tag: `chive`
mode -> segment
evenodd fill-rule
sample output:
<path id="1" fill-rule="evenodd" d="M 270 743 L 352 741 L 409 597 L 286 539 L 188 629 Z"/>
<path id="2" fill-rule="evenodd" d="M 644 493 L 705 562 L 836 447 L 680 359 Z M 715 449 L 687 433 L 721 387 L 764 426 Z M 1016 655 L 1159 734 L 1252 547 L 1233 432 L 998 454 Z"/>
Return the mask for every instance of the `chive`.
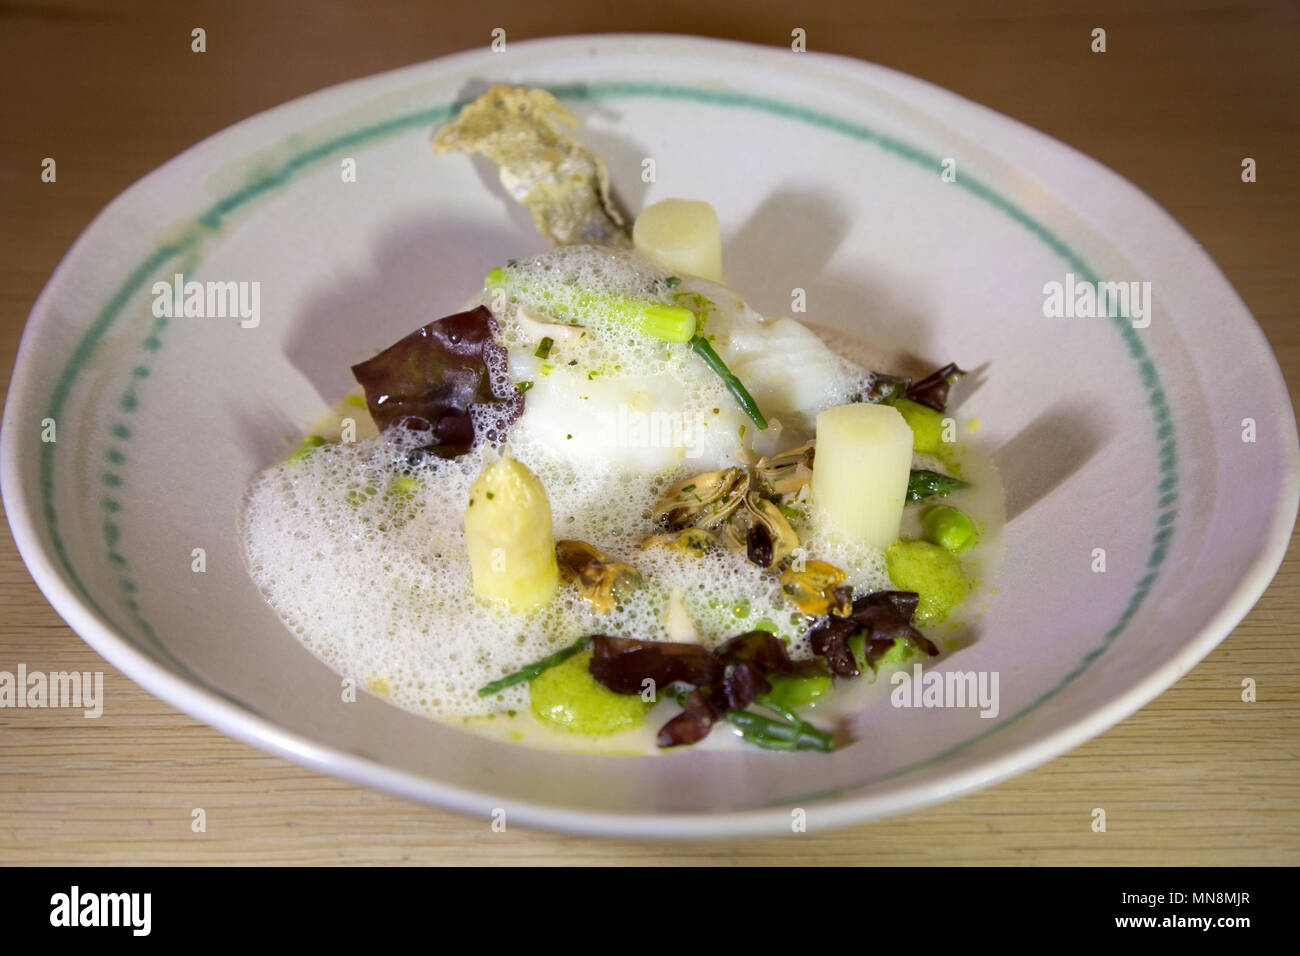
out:
<path id="1" fill-rule="evenodd" d="M 674 276 L 670 276 L 664 281 L 668 288 L 677 288 L 681 283 L 681 278 Z"/>
<path id="2" fill-rule="evenodd" d="M 571 657 L 587 649 L 591 643 L 590 636 L 584 636 L 567 647 L 486 685 L 478 690 L 478 696 L 483 697 L 490 696 L 510 687 L 529 680 L 546 670 L 567 660 Z"/>
<path id="3" fill-rule="evenodd" d="M 761 695 L 755 702 L 781 715 L 784 719 L 779 721 L 747 710 L 728 711 L 723 717 L 740 731 L 742 739 L 764 749 L 784 751 L 809 750 L 830 753 L 834 748 L 832 735 L 818 729 L 771 699 L 769 695 Z M 684 691 L 673 694 L 679 705 L 684 706 L 687 696 Z"/>
<path id="4" fill-rule="evenodd" d="M 553 339 L 549 336 L 543 338 L 534 353 L 535 357 L 543 359 L 547 358 L 554 343 Z"/>
<path id="5" fill-rule="evenodd" d="M 525 392 L 533 387 L 533 382 L 529 381 L 522 381 L 517 383 L 517 387 L 521 392 Z"/>
<path id="6" fill-rule="evenodd" d="M 733 396 L 740 407 L 754 422 L 760 430 L 765 430 L 768 426 L 765 418 L 756 402 L 740 380 L 729 369 L 707 340 L 697 335 L 690 340 L 691 347 L 721 379 L 728 392 Z"/>
<path id="7" fill-rule="evenodd" d="M 926 470 L 915 470 L 910 472 L 906 498 L 908 502 L 916 502 L 934 496 L 943 496 L 957 489 L 968 487 L 967 482 L 937 472 Z"/>

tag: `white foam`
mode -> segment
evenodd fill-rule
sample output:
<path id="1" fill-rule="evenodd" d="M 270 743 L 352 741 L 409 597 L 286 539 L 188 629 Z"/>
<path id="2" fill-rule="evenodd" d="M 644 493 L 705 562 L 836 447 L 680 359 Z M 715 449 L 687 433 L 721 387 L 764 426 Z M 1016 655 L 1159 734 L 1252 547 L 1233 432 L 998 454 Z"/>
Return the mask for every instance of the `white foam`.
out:
<path id="1" fill-rule="evenodd" d="M 630 469 L 628 457 L 588 444 L 580 454 L 568 441 L 558 448 L 554 429 L 530 424 L 527 414 L 510 430 L 510 452 L 540 478 L 551 501 L 555 537 L 585 540 L 637 567 L 648 583 L 609 616 L 590 611 L 566 585 L 552 605 L 530 614 L 515 614 L 478 601 L 473 595 L 462 524 L 470 483 L 499 452 L 482 442 L 460 459 L 394 467 L 428 437 L 394 428 L 372 440 L 322 447 L 306 458 L 277 464 L 256 476 L 246 496 L 243 531 L 249 571 L 270 602 L 307 648 L 342 674 L 369 685 L 381 680 L 391 699 L 405 708 L 449 720 L 526 706 L 526 687 L 517 686 L 491 699 L 478 698 L 476 689 L 587 634 L 603 633 L 657 640 L 671 639 L 666 620 L 669 596 L 676 588 L 704 643 L 716 644 L 766 618 L 793 639 L 795 653 L 807 654 L 773 576 L 729 551 L 699 559 L 640 544 L 655 529 L 648 512 L 663 490 L 682 477 L 717 467 L 742 441 L 720 425 L 703 458 L 674 460 L 672 467 L 648 472 L 642 458 Z M 662 377 L 687 401 L 690 414 L 747 422 L 716 378 L 687 347 L 663 343 L 593 317 L 583 322 L 590 333 L 562 361 L 578 360 L 578 370 L 598 368 L 614 382 Z M 638 256 L 570 246 L 522 264 L 532 285 L 576 279 L 586 288 L 667 300 L 649 281 L 664 274 Z M 726 356 L 733 330 L 745 323 L 745 349 L 752 353 L 764 321 L 724 287 L 688 280 L 680 288 L 706 290 L 718 308 L 705 324 Z M 882 554 L 813 538 L 805 542 L 810 557 L 821 557 L 847 570 L 851 583 L 864 591 L 888 586 Z M 829 352 L 820 369 L 816 352 L 805 343 L 796 373 L 840 376 L 841 387 L 819 390 L 816 404 L 847 401 L 846 389 L 860 386 L 865 372 Z M 506 308 L 497 315 L 515 381 L 536 371 L 535 344 L 522 333 Z M 550 404 L 555 421 L 574 420 L 581 396 L 573 390 Z M 392 489 L 393 477 L 404 469 L 419 482 L 410 498 Z M 532 375 L 533 389 L 545 390 L 549 376 Z M 820 407 L 796 410 L 813 418 Z"/>

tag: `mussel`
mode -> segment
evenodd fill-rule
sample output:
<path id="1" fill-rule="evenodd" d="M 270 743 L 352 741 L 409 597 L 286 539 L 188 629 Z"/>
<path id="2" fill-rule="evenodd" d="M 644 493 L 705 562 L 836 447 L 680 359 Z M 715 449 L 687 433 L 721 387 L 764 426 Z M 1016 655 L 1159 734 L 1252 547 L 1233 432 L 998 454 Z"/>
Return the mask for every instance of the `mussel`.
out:
<path id="1" fill-rule="evenodd" d="M 761 489 L 768 495 L 790 501 L 811 481 L 816 443 L 810 442 L 806 444 L 770 457 L 762 457 L 754 467 Z"/>
<path id="2" fill-rule="evenodd" d="M 684 555 L 700 558 L 719 547 L 719 541 L 712 533 L 698 528 L 687 528 L 677 532 L 652 535 L 645 540 L 643 547 L 661 546 Z"/>
<path id="3" fill-rule="evenodd" d="M 636 569 L 587 543 L 579 540 L 565 539 L 556 542 L 556 556 L 560 572 L 564 579 L 575 583 L 582 599 L 602 613 L 609 613 L 628 591 L 641 584 L 642 578 Z"/>
<path id="4" fill-rule="evenodd" d="M 691 527 L 714 531 L 722 527 L 739 507 L 749 492 L 751 480 L 748 470 L 738 467 L 733 467 L 688 478 L 672 488 L 656 506 L 652 515 L 653 519 L 664 521 L 669 528 L 675 530 Z"/>
<path id="5" fill-rule="evenodd" d="M 757 493 L 751 492 L 744 498 L 743 507 L 735 511 L 721 534 L 722 540 L 728 547 L 746 554 L 750 561 L 762 567 L 772 567 L 791 555 L 799 545 L 798 536 L 776 504 L 762 497 Z"/>
<path id="6" fill-rule="evenodd" d="M 801 612 L 810 616 L 819 617 L 830 614 L 843 617 L 851 613 L 851 589 L 844 585 L 847 576 L 844 571 L 824 561 L 810 560 L 799 571 L 791 567 L 781 574 L 780 581 L 782 592 Z"/>

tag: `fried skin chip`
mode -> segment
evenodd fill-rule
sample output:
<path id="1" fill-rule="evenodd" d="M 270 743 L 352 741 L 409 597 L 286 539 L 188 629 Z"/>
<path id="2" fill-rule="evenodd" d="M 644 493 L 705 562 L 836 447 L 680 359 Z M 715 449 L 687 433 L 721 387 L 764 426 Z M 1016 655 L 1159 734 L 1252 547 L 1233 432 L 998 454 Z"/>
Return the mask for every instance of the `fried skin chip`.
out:
<path id="1" fill-rule="evenodd" d="M 541 89 L 496 85 L 462 109 L 456 118 L 439 129 L 432 142 L 434 152 L 481 153 L 499 166 L 502 185 L 513 198 L 530 209 L 537 228 L 559 245 L 584 244 L 630 247 L 627 225 L 611 201 L 608 171 L 602 159 L 566 134 L 579 123 L 549 92 Z"/>

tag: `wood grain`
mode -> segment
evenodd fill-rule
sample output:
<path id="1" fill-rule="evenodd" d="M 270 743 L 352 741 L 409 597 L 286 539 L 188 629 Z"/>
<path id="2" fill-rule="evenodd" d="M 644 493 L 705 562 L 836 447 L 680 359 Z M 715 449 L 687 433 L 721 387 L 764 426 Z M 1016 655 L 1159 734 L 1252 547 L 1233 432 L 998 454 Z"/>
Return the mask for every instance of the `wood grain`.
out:
<path id="1" fill-rule="evenodd" d="M 1300 376 L 1294 259 L 1300 210 L 1299 18 L 1295 5 L 1279 2 L 1102 2 L 1083 4 L 783 4 L 755 1 L 596 5 L 587 0 L 358 4 L 324 2 L 163 4 L 158 2 L 0 4 L 0 196 L 0 366 L 6 379 L 31 302 L 70 243 L 100 208 L 134 180 L 195 141 L 261 109 L 336 82 L 486 43 L 494 26 L 511 38 L 602 31 L 682 32 L 785 45 L 794 26 L 806 29 L 810 48 L 859 56 L 921 76 L 1042 129 L 1109 164 L 1157 199 L 1205 245 L 1237 287 L 1269 336 L 1291 384 Z M 1300 862 L 1300 691 L 1297 686 L 1300 567 L 1294 547 L 1268 593 L 1222 645 L 1171 690 L 1112 730 L 1035 771 L 963 799 L 884 823 L 837 832 L 731 844 L 663 844 L 583 839 L 512 828 L 496 834 L 483 822 L 428 809 L 298 768 L 233 740 L 169 708 L 111 670 L 63 624 L 37 591 L 6 534 L 0 549 L 0 670 L 104 670 L 109 706 L 100 720 L 84 720 L 79 711 L 0 710 L 0 863 L 244 863 L 599 864 L 810 863 L 1295 864 Z M 41 184 L 38 165 L 44 156 L 58 157 L 58 184 Z M 1245 186 L 1238 175 L 1245 155 L 1258 160 L 1259 182 Z M 1089 53 L 1089 30 L 1107 29 L 1109 52 Z M 1258 703 L 1239 702 L 1243 676 L 1259 681 Z M 1108 833 L 1090 832 L 1090 809 L 1107 808 Z M 208 54 L 189 52 L 190 29 L 208 32 Z M 206 833 L 190 832 L 194 807 L 206 811 Z"/>

